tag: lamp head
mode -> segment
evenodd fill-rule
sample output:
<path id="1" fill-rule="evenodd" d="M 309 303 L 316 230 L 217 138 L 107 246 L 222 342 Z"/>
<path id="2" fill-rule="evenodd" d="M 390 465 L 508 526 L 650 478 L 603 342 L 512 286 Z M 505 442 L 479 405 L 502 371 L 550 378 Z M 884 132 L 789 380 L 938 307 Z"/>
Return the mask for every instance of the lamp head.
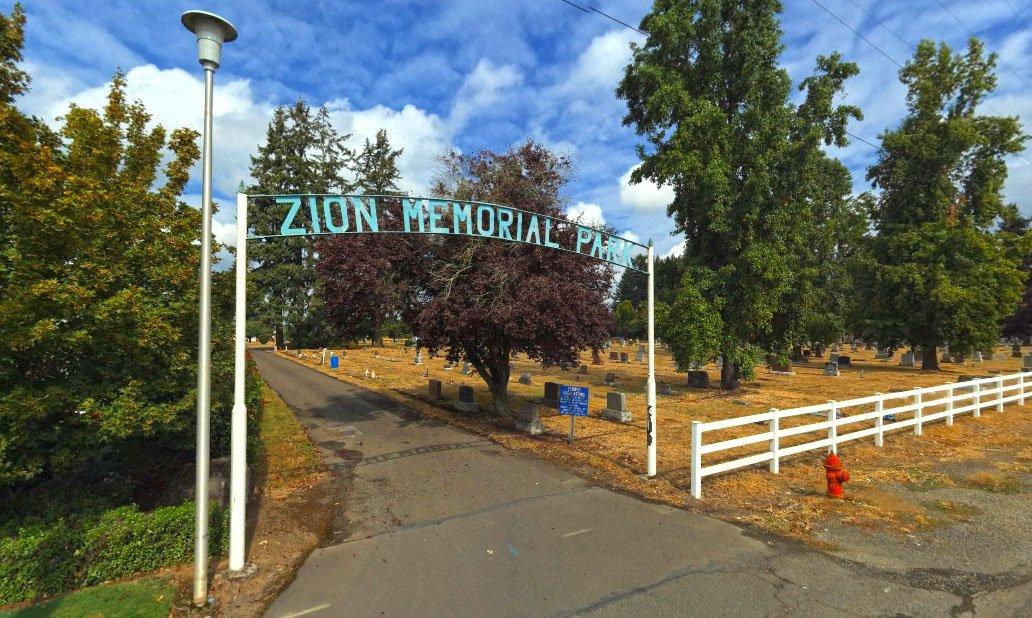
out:
<path id="1" fill-rule="evenodd" d="M 192 10 L 184 13 L 181 18 L 183 25 L 197 36 L 199 63 L 206 68 L 216 69 L 220 66 L 222 44 L 236 39 L 238 34 L 236 29 L 230 22 L 219 16 L 209 12 L 196 10 Z"/>

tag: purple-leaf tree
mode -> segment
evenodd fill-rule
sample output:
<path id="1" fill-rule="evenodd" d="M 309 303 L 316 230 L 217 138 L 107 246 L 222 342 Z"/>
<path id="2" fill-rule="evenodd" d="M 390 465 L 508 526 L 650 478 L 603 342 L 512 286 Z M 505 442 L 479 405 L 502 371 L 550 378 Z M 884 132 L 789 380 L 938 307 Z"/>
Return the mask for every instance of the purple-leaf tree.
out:
<path id="1" fill-rule="evenodd" d="M 427 243 L 417 303 L 407 317 L 419 339 L 419 345 L 432 353 L 444 352 L 450 360 L 467 359 L 489 387 L 497 414 L 508 412 L 507 390 L 512 356 L 523 353 L 546 366 L 569 367 L 577 363 L 580 349 L 599 349 L 609 332 L 612 317 L 605 303 L 612 283 L 613 269 L 606 264 L 572 253 L 531 245 L 488 239 L 434 237 Z M 530 141 L 501 154 L 485 151 L 469 156 L 454 154 L 446 157 L 433 191 L 441 196 L 495 203 L 555 217 L 563 217 L 561 192 L 570 172 L 570 161 Z M 575 233 L 569 225 L 557 229 L 558 235 Z"/>

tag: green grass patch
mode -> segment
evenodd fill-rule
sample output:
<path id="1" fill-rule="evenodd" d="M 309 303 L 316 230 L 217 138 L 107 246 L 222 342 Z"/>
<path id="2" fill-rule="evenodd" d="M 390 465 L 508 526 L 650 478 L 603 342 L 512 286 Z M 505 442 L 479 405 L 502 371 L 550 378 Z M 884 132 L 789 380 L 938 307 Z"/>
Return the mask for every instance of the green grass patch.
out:
<path id="1" fill-rule="evenodd" d="M 149 578 L 135 581 L 87 588 L 55 598 L 41 604 L 17 610 L 0 611 L 0 618 L 165 618 L 169 614 L 174 598 L 176 588 L 163 578 Z"/>
<path id="2" fill-rule="evenodd" d="M 980 472 L 969 475 L 965 480 L 968 485 L 993 493 L 1019 493 L 1022 488 L 1020 481 L 1013 477 L 987 472 Z"/>

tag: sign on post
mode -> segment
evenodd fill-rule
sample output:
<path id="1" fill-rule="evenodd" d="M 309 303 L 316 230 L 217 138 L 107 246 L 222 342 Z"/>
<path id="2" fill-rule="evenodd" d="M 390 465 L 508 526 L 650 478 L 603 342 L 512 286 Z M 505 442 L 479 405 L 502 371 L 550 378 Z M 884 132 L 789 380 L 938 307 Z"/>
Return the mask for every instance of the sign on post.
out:
<path id="1" fill-rule="evenodd" d="M 586 387 L 578 387 L 574 386 L 560 385 L 559 390 L 558 410 L 561 415 L 566 415 L 570 416 L 570 430 L 569 443 L 573 443 L 575 428 L 575 418 L 578 416 L 588 416 L 588 403 L 589 389 Z"/>

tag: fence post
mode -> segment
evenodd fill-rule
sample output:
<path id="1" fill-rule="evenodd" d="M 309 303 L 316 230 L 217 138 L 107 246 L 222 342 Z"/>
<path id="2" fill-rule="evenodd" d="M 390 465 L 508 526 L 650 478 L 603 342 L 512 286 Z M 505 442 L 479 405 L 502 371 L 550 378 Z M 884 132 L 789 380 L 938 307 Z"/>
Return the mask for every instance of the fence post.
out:
<path id="1" fill-rule="evenodd" d="M 691 496 L 696 499 L 701 499 L 701 450 L 702 442 L 701 438 L 702 434 L 700 421 L 691 421 Z"/>
<path id="2" fill-rule="evenodd" d="M 830 423 L 828 430 L 829 447 L 827 452 L 837 454 L 837 405 L 834 400 L 830 400 L 829 403 L 830 407 L 827 414 L 827 418 Z"/>
<path id="3" fill-rule="evenodd" d="M 771 408 L 770 412 L 772 416 L 769 424 L 772 435 L 770 442 L 770 449 L 772 456 L 769 467 L 770 473 L 779 474 L 779 417 L 777 408 Z"/>
<path id="4" fill-rule="evenodd" d="M 981 394 L 980 396 L 981 388 L 981 384 L 976 382 L 974 385 L 974 390 L 973 403 L 974 401 L 973 416 L 976 418 L 980 417 L 981 413 L 980 407 L 981 399 Z"/>
<path id="5" fill-rule="evenodd" d="M 877 431 L 875 435 L 875 445 L 879 447 L 883 447 L 883 426 L 884 418 L 882 413 L 884 405 L 883 397 L 883 393 L 879 392 L 875 395 L 879 397 L 875 403 L 875 410 L 877 413 L 875 420 L 875 424 Z"/>
<path id="6" fill-rule="evenodd" d="M 1018 404 L 1023 406 L 1025 402 L 1024 377 L 1024 373 L 1019 373 L 1018 378 L 1018 391 L 1019 395 L 1018 400 Z"/>
<path id="7" fill-rule="evenodd" d="M 949 384 L 947 390 L 946 413 L 947 411 L 946 420 L 946 426 L 953 426 L 953 420 L 954 388 L 955 388 L 953 384 Z"/>
<path id="8" fill-rule="evenodd" d="M 1001 375 L 996 381 L 998 391 L 997 395 L 996 406 L 996 411 L 1001 412 L 1003 411 L 1003 405 L 1004 407 L 1003 399 L 1004 395 L 1003 378 Z"/>
<path id="9" fill-rule="evenodd" d="M 923 432 L 922 427 L 922 406 L 923 408 L 922 399 L 923 399 L 921 390 L 917 390 L 914 395 L 914 403 L 916 407 L 914 413 L 915 422 L 914 427 L 914 435 L 921 436 Z"/>

